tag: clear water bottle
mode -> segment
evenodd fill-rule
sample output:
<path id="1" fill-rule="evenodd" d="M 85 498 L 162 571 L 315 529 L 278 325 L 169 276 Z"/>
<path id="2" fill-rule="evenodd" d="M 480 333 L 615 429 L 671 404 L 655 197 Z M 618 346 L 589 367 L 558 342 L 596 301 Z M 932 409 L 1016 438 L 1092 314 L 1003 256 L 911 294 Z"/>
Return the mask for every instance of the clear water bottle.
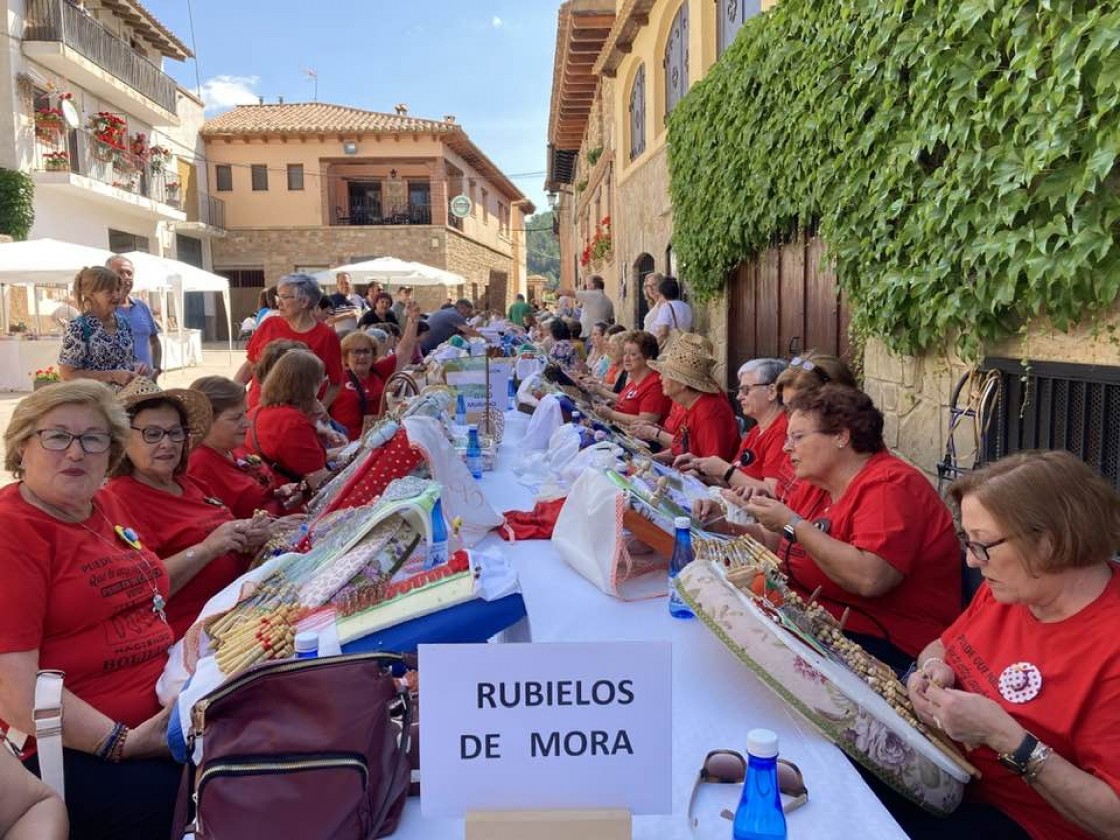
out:
<path id="1" fill-rule="evenodd" d="M 516 401 L 517 389 L 514 377 L 511 375 L 508 381 L 507 395 L 508 399 L 507 410 L 513 411 L 516 407 Z"/>
<path id="2" fill-rule="evenodd" d="M 675 517 L 674 523 L 675 533 L 674 547 L 668 573 L 669 610 L 671 617 L 685 619 L 693 618 L 694 614 L 691 609 L 678 594 L 674 585 L 675 578 L 693 559 L 693 552 L 690 533 L 691 520 L 688 516 Z"/>
<path id="3" fill-rule="evenodd" d="M 295 659 L 313 659 L 318 657 L 319 637 L 318 633 L 314 631 L 303 631 L 296 634 L 294 640 Z"/>
<path id="4" fill-rule="evenodd" d="M 461 426 L 466 425 L 466 405 L 464 396 L 461 392 L 457 394 L 455 412 L 455 423 Z"/>
<path id="5" fill-rule="evenodd" d="M 736 811 L 733 824 L 733 840 L 779 840 L 787 837 L 787 828 L 781 800 L 777 770 L 778 740 L 776 733 L 765 729 L 754 729 L 747 734 L 748 767 L 740 802 Z"/>
<path id="6" fill-rule="evenodd" d="M 477 426 L 472 424 L 468 428 L 468 440 L 466 452 L 466 464 L 472 475 L 475 479 L 481 479 L 483 470 L 482 467 L 482 453 L 479 439 Z"/>
<path id="7" fill-rule="evenodd" d="M 432 541 L 423 565 L 424 570 L 435 568 L 447 563 L 449 556 L 447 525 L 443 514 L 441 500 L 437 499 L 432 511 Z"/>

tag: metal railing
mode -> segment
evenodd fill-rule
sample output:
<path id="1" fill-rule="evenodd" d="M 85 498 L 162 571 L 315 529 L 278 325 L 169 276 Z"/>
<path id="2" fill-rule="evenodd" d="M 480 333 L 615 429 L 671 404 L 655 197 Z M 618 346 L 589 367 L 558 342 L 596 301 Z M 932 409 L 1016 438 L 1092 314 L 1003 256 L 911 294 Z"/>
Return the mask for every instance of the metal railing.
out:
<path id="1" fill-rule="evenodd" d="M 173 114 L 177 113 L 176 83 L 157 66 L 141 55 L 127 43 L 111 33 L 89 15 L 65 0 L 27 0 L 26 22 L 23 37 L 24 41 L 42 41 L 59 42 L 74 49 L 85 57 L 153 102 Z"/>
<path id="2" fill-rule="evenodd" d="M 365 226 L 390 225 L 432 225 L 432 212 L 430 203 L 410 203 L 407 207 L 390 213 L 384 213 L 379 209 L 353 205 L 349 210 L 343 207 L 336 207 L 331 217 L 332 226 L 360 225 Z"/>
<path id="3" fill-rule="evenodd" d="M 36 137 L 34 170 L 50 172 L 65 172 L 81 175 L 176 208 L 181 205 L 181 186 L 176 175 L 174 159 L 162 159 L 158 162 L 136 155 L 125 149 L 103 142 L 87 131 L 48 132 Z"/>
<path id="4" fill-rule="evenodd" d="M 198 219 L 189 219 L 193 221 L 199 221 L 214 228 L 225 229 L 225 204 L 223 200 L 207 194 L 200 194 Z"/>

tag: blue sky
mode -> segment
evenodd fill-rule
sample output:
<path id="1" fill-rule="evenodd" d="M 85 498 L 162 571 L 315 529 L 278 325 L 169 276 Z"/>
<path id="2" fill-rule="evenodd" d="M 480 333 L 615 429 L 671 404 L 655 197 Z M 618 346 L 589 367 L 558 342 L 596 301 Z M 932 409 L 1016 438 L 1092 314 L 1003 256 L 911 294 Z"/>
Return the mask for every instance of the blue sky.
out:
<path id="1" fill-rule="evenodd" d="M 548 113 L 558 5 L 550 0 L 318 0 L 298 3 L 291 0 L 192 0 L 195 39 L 192 43 L 187 0 L 144 0 L 146 7 L 195 51 L 209 116 L 240 103 L 256 103 L 258 94 L 273 103 L 282 95 L 287 103 L 312 100 L 312 85 L 304 71 L 311 68 L 318 72 L 318 101 L 392 113 L 395 104 L 406 102 L 412 116 L 437 119 L 453 113 L 472 139 L 541 210 L 547 209 L 543 188 L 546 159 Z M 196 62 L 165 62 L 166 70 L 187 88 L 196 88 Z"/>

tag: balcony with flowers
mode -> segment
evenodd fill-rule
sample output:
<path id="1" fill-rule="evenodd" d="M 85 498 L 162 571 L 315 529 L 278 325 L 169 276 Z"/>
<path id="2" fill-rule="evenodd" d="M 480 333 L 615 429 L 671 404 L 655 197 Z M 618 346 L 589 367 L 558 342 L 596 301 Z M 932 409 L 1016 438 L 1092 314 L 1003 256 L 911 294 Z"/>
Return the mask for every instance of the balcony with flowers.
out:
<path id="1" fill-rule="evenodd" d="M 591 268 L 597 270 L 603 265 L 611 262 L 613 255 L 613 239 L 611 231 L 611 221 L 610 216 L 605 216 L 597 223 L 594 235 L 586 243 L 581 255 L 580 263 L 583 268 Z"/>

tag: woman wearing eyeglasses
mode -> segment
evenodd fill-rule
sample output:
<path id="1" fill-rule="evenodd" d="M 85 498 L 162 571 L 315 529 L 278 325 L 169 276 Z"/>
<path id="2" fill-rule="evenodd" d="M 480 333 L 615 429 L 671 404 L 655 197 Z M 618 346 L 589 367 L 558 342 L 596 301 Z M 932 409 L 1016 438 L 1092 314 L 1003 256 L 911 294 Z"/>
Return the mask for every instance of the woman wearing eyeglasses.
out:
<path id="1" fill-rule="evenodd" d="M 970 748 L 969 758 L 983 774 L 971 787 L 969 800 L 947 820 L 932 819 L 887 797 L 887 804 L 911 837 L 1028 837 L 1053 839 L 1120 836 L 1120 577 L 1114 557 L 1120 548 L 1120 496 L 1098 473 L 1066 451 L 1020 452 L 955 481 L 948 493 L 959 506 L 968 565 L 980 571 L 985 580 L 963 615 L 920 653 L 918 671 L 908 679 L 909 694 L 920 719 Z"/>
<path id="2" fill-rule="evenodd" d="M 167 711 L 160 708 L 155 689 L 174 637 L 162 614 L 173 585 L 162 560 L 145 544 L 127 539 L 136 523 L 135 514 L 101 486 L 108 471 L 121 458 L 130 431 L 128 417 L 107 386 L 87 379 L 47 386 L 19 402 L 5 431 L 5 468 L 19 480 L 0 489 L 0 719 L 0 731 L 21 750 L 25 766 L 39 774 L 36 741 L 23 735 L 34 731 L 32 711 L 37 672 L 49 669 L 64 670 L 62 741 L 70 838 L 164 838 L 169 834 L 182 767 L 171 761 L 166 742 Z M 11 793 L 0 785 L 0 800 Z"/>
<path id="3" fill-rule="evenodd" d="M 343 369 L 339 337 L 333 328 L 316 319 L 314 312 L 323 296 L 317 281 L 308 274 L 287 274 L 277 282 L 278 316 L 262 322 L 251 338 L 246 349 L 247 360 L 235 377 L 236 381 L 246 385 L 253 377 L 253 367 L 259 360 L 264 349 L 270 342 L 280 339 L 303 342 L 324 364 L 328 385 L 322 397 L 323 405 L 329 407 L 336 397 L 343 382 Z M 262 383 L 258 378 L 253 389 Z"/>
<path id="4" fill-rule="evenodd" d="M 397 371 L 405 368 L 410 362 L 417 339 L 417 331 L 420 314 L 417 304 L 410 301 L 407 305 L 407 321 L 396 354 L 378 359 L 379 349 L 376 342 L 364 332 L 352 332 L 342 339 L 341 346 L 346 373 L 346 382 L 330 409 L 331 417 L 346 428 L 350 440 L 360 437 L 366 416 L 372 417 L 378 414 L 385 382 Z"/>
<path id="5" fill-rule="evenodd" d="M 938 636 L 958 616 L 961 593 L 960 548 L 949 512 L 923 474 L 888 451 L 882 438 L 883 418 L 866 394 L 851 388 L 830 384 L 799 396 L 790 405 L 786 448 L 798 481 L 785 503 L 758 493 L 724 493 L 745 508 L 762 526 L 761 536 L 777 555 L 792 586 L 806 597 L 821 587 L 820 602 L 838 618 L 849 608 L 846 633 L 901 673 L 930 640 Z"/>
<path id="6" fill-rule="evenodd" d="M 171 596 L 167 605 L 167 619 L 177 639 L 185 634 L 207 601 L 249 568 L 250 553 L 265 543 L 270 519 L 264 518 L 237 520 L 212 489 L 186 475 L 191 443 L 203 440 L 212 420 L 209 402 L 199 391 L 176 389 L 164 391 L 147 379 L 137 378 L 118 396 L 129 415 L 130 432 L 122 459 L 107 489 L 130 511 L 139 539 L 163 559 L 171 579 Z"/>

